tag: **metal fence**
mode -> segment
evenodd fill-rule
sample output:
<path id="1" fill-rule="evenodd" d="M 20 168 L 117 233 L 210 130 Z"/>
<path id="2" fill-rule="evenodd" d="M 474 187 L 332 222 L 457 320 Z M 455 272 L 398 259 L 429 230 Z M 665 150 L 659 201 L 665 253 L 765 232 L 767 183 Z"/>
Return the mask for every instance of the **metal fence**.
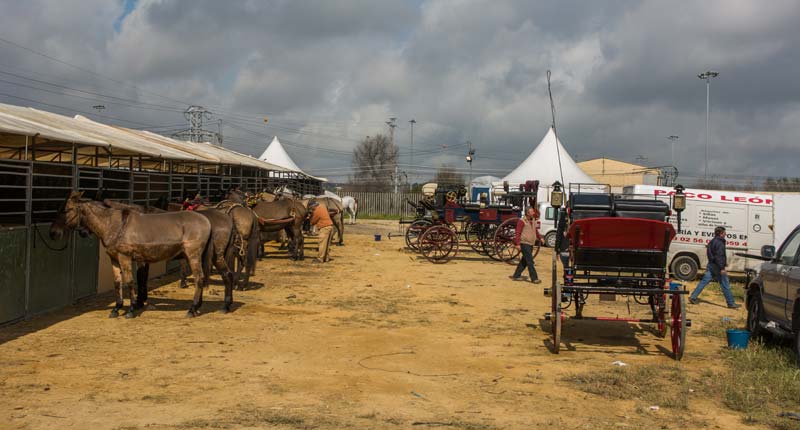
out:
<path id="1" fill-rule="evenodd" d="M 219 192 L 237 184 L 244 190 L 255 191 L 286 185 L 308 193 L 320 193 L 319 184 L 279 175 L 272 176 L 260 171 L 238 168 L 228 169 L 224 174 L 142 171 L 96 167 L 65 163 L 2 159 L 0 163 L 0 324 L 24 318 L 68 305 L 79 299 L 97 294 L 99 243 L 95 237 L 79 238 L 73 232 L 68 240 L 53 241 L 48 236 L 50 225 L 71 189 L 84 191 L 87 197 L 93 197 L 102 189 L 104 198 L 142 204 L 153 203 L 161 197 L 179 201 L 185 197 L 199 193 L 205 197 L 219 197 Z"/>
<path id="2" fill-rule="evenodd" d="M 406 202 L 407 200 L 416 203 L 422 198 L 422 193 L 387 193 L 365 192 L 352 192 L 344 194 L 356 198 L 358 202 L 358 216 L 399 216 L 407 218 L 414 216 L 414 208 Z"/>

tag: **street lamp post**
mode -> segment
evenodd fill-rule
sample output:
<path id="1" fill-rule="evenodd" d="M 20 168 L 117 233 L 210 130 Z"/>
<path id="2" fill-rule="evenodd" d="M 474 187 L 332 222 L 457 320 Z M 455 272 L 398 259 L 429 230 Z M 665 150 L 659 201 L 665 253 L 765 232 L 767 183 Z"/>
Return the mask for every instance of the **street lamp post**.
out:
<path id="1" fill-rule="evenodd" d="M 672 166 L 676 168 L 675 155 L 675 141 L 679 139 L 679 136 L 675 135 L 671 135 L 666 138 L 671 141 Z"/>
<path id="2" fill-rule="evenodd" d="M 413 119 L 409 121 L 410 125 L 410 158 L 409 169 L 415 169 L 414 168 L 414 134 L 413 136 L 414 125 L 416 122 L 416 120 L 412 118 Z"/>
<path id="3" fill-rule="evenodd" d="M 707 99 L 706 132 L 705 162 L 704 179 L 707 180 L 708 178 L 708 169 L 709 147 L 709 130 L 710 108 L 710 79 L 718 76 L 720 74 L 718 72 L 709 70 L 698 75 L 698 78 L 705 80 L 707 85 Z"/>
<path id="4" fill-rule="evenodd" d="M 471 141 L 467 141 L 468 147 L 468 152 L 466 157 L 465 158 L 469 165 L 469 176 L 468 183 L 471 182 L 472 176 L 472 163 L 474 159 L 475 151 L 472 147 L 472 145 Z"/>

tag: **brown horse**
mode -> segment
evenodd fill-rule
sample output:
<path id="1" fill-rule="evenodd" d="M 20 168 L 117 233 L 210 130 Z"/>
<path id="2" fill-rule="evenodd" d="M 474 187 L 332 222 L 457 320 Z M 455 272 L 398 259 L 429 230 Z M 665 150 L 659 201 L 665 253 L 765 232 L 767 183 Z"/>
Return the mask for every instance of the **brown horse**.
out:
<path id="1" fill-rule="evenodd" d="M 170 259 L 182 255 L 186 257 L 197 282 L 193 302 L 188 312 L 188 316 L 195 316 L 202 302 L 202 296 L 205 278 L 208 268 L 205 257 L 212 247 L 210 221 L 201 215 L 188 212 L 151 214 L 143 214 L 132 211 L 109 208 L 101 203 L 82 198 L 83 193 L 71 192 L 50 229 L 50 238 L 57 239 L 63 237 L 65 231 L 82 227 L 86 228 L 98 237 L 103 244 L 111 260 L 115 278 L 117 297 L 115 306 L 110 313 L 110 317 L 117 317 L 124 304 L 123 286 L 129 287 L 130 307 L 125 316 L 129 318 L 135 317 L 135 304 L 133 288 L 133 263 L 152 263 Z"/>
<path id="2" fill-rule="evenodd" d="M 143 308 L 148 300 L 148 292 L 147 283 L 149 279 L 149 263 L 137 264 L 136 280 L 137 284 L 137 291 L 135 308 Z M 127 209 L 137 211 L 143 213 L 162 213 L 166 210 L 157 207 L 123 203 L 107 199 L 103 199 L 103 204 L 109 207 L 122 210 Z M 103 192 L 99 192 L 96 199 L 100 199 Z"/>
<path id="3" fill-rule="evenodd" d="M 249 284 L 249 279 L 255 272 L 255 266 L 257 261 L 260 241 L 258 236 L 259 230 L 257 217 L 249 208 L 234 201 L 240 196 L 244 195 L 240 192 L 231 190 L 220 203 L 212 205 L 201 199 L 192 200 L 190 206 L 195 211 L 201 212 L 211 209 L 215 209 L 228 215 L 232 220 L 237 234 L 234 237 L 235 256 L 236 268 L 233 264 L 229 265 L 234 274 L 234 284 L 239 289 L 245 289 Z M 169 203 L 168 211 L 180 211 L 185 209 L 185 205 L 176 203 Z M 232 194 L 235 199 L 228 199 Z M 186 288 L 184 283 L 181 288 Z"/>
<path id="4" fill-rule="evenodd" d="M 235 249 L 234 244 L 237 235 L 231 218 L 222 213 L 215 210 L 197 211 L 210 221 L 212 229 L 213 252 L 208 255 L 212 260 L 213 265 L 221 275 L 225 287 L 225 291 L 223 312 L 229 312 L 233 301 L 232 293 L 234 278 L 232 268 Z M 143 213 L 165 213 L 162 209 L 113 201 L 114 200 L 103 200 L 104 204 L 109 207 L 122 210 L 126 209 Z M 148 264 L 144 264 L 137 272 L 138 289 L 137 294 L 137 305 L 141 306 L 147 298 L 147 289 L 146 285 L 149 269 Z M 188 286 L 186 280 L 189 270 L 186 260 L 181 260 L 181 289 Z M 204 284 L 208 284 L 209 271 L 205 277 Z"/>
<path id="5" fill-rule="evenodd" d="M 252 209 L 258 218 L 261 232 L 269 233 L 284 230 L 289 239 L 289 252 L 292 259 L 297 260 L 304 260 L 304 238 L 302 232 L 303 224 L 306 218 L 307 210 L 300 202 L 294 200 L 286 199 L 271 202 L 261 201 Z"/>
<path id="6" fill-rule="evenodd" d="M 249 277 L 255 273 L 255 269 L 260 241 L 260 228 L 256 214 L 249 208 L 245 205 L 227 199 L 213 206 L 217 210 L 226 213 L 232 220 L 237 233 L 236 254 L 237 267 L 235 274 L 235 278 L 240 289 L 246 289 L 249 284 Z"/>

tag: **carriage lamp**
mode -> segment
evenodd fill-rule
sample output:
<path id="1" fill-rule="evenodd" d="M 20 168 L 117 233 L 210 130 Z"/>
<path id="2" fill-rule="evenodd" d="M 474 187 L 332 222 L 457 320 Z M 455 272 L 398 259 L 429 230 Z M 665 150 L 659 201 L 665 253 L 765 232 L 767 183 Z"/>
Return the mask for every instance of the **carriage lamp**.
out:
<path id="1" fill-rule="evenodd" d="M 679 184 L 674 187 L 675 191 L 672 202 L 672 209 L 677 212 L 678 230 L 679 232 L 681 229 L 681 215 L 682 211 L 686 209 L 686 196 L 684 193 L 685 187 Z"/>
<path id="2" fill-rule="evenodd" d="M 553 189 L 550 198 L 551 206 L 555 208 L 560 208 L 564 203 L 564 195 L 561 183 L 557 181 L 552 184 Z"/>

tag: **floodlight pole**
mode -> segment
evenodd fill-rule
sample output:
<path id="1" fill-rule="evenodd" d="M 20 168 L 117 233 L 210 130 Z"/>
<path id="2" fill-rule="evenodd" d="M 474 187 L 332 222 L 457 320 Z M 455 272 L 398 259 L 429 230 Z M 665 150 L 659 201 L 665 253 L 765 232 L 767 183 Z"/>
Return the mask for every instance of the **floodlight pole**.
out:
<path id="1" fill-rule="evenodd" d="M 671 141 L 672 166 L 676 168 L 675 161 L 675 151 L 674 153 L 675 147 L 675 141 L 679 139 L 679 136 L 675 135 L 671 135 L 666 138 Z"/>
<path id="2" fill-rule="evenodd" d="M 708 169 L 709 147 L 709 133 L 710 111 L 710 79 L 718 76 L 720 74 L 718 72 L 709 70 L 698 75 L 698 78 L 705 80 L 707 85 L 707 99 L 706 132 L 705 160 L 704 178 L 707 182 L 708 176 Z"/>

